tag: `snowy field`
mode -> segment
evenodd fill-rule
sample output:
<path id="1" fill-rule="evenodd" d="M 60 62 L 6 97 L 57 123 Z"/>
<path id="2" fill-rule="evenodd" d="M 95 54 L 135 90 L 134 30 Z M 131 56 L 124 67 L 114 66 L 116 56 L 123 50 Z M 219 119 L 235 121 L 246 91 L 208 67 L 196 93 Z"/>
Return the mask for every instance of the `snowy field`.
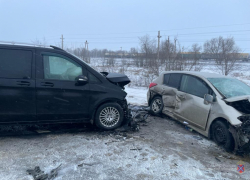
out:
<path id="1" fill-rule="evenodd" d="M 135 67 L 134 64 L 133 59 L 115 59 L 114 66 L 108 66 L 106 65 L 107 57 L 106 60 L 102 58 L 92 58 L 90 64 L 93 68 L 100 72 L 104 71 L 111 72 L 123 73 L 127 75 L 131 80 L 131 83 L 127 86 L 132 87 L 148 87 L 149 85 L 156 76 L 152 75 L 153 74 L 148 74 L 148 72 L 145 68 L 141 67 Z M 239 61 L 239 62 L 235 64 L 235 69 L 229 75 L 230 77 L 234 77 L 250 85 L 250 62 L 245 62 Z M 206 60 L 208 61 L 201 61 L 201 63 L 202 67 L 201 72 L 206 72 L 220 74 L 222 73 L 216 65 L 215 62 L 211 60 Z"/>

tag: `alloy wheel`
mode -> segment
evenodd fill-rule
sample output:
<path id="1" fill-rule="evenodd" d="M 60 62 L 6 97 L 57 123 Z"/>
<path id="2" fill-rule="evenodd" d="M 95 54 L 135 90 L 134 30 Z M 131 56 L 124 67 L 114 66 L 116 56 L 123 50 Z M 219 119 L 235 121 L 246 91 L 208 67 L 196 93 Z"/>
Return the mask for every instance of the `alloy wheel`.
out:
<path id="1" fill-rule="evenodd" d="M 105 108 L 101 111 L 99 116 L 100 122 L 101 122 L 103 126 L 108 127 L 112 127 L 114 126 L 119 122 L 120 118 L 120 114 L 118 110 L 116 108 L 112 107 L 107 107 Z"/>

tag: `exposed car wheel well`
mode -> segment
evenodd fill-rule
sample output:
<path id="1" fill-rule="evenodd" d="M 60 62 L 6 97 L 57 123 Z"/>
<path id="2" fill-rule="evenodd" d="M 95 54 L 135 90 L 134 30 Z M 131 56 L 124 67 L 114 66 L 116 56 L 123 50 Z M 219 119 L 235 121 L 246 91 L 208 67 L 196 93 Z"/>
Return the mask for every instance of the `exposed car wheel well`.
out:
<path id="1" fill-rule="evenodd" d="M 224 119 L 226 118 L 219 117 L 219 118 L 214 119 L 212 123 L 209 128 L 209 139 L 210 139 L 214 138 L 212 136 L 212 129 L 213 125 L 216 121 L 220 121 L 225 123 L 229 129 L 230 122 L 229 124 L 228 120 Z"/>

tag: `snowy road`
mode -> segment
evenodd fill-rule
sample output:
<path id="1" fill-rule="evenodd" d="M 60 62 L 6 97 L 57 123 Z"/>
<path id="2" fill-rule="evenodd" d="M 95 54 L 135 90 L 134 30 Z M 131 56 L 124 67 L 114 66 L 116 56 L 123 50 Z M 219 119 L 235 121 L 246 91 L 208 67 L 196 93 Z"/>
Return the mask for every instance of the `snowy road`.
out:
<path id="1" fill-rule="evenodd" d="M 0 169 L 0 180 L 32 180 L 31 176 L 26 174 L 26 170 L 38 166 L 43 170 L 48 171 L 62 164 L 57 180 L 101 179 L 105 180 L 130 179 L 174 179 L 178 180 L 185 179 L 249 179 L 250 174 L 249 167 L 250 163 L 245 163 L 246 172 L 241 175 L 237 172 L 237 162 L 242 158 L 225 152 L 212 142 L 194 132 L 187 131 L 182 125 L 172 120 L 156 117 L 150 117 L 148 123 L 142 124 L 140 132 L 135 132 L 116 134 L 113 132 L 104 132 L 93 129 L 82 130 L 80 125 L 79 130 L 68 133 L 53 133 L 3 137 L 0 138 L 0 156 L 1 160 Z"/>
<path id="2" fill-rule="evenodd" d="M 143 123 L 139 132 L 120 133 L 116 133 L 112 131 L 108 132 L 97 130 L 91 126 L 77 125 L 72 128 L 68 126 L 61 126 L 60 132 L 50 130 L 53 132 L 41 134 L 34 133 L 26 135 L 13 135 L 0 137 L 0 180 L 30 180 L 33 178 L 26 174 L 26 170 L 38 166 L 47 172 L 61 164 L 58 176 L 55 180 L 72 180 L 87 179 L 115 180 L 120 179 L 124 180 L 129 179 L 174 179 L 178 180 L 187 179 L 249 179 L 250 175 L 250 159 L 241 157 L 226 152 L 211 141 L 197 133 L 188 131 L 180 124 L 168 118 L 153 117 L 149 117 L 147 123 Z M 146 103 L 146 95 L 147 89 L 142 89 L 126 88 L 128 95 L 128 101 L 131 103 L 142 104 Z M 237 172 L 237 163 L 241 160 L 245 161 L 245 171 L 242 175 Z"/>

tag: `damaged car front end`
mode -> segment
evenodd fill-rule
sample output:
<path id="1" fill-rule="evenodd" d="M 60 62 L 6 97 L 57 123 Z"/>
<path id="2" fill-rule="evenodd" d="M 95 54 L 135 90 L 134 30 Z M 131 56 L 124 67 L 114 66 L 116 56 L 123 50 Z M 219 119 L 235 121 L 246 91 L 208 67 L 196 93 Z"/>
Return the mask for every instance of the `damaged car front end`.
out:
<path id="1" fill-rule="evenodd" d="M 234 108 L 238 111 L 242 113 L 242 115 L 236 118 L 242 122 L 238 125 L 230 126 L 229 130 L 232 134 L 235 140 L 235 150 L 243 150 L 250 147 L 250 96 L 241 96 L 239 97 L 228 99 L 225 100 L 226 104 L 233 107 Z"/>
<path id="2" fill-rule="evenodd" d="M 235 152 L 250 147 L 250 87 L 244 83 L 236 79 L 227 77 L 221 75 L 208 73 L 196 72 L 173 71 L 169 72 L 164 72 L 150 84 L 147 96 L 148 98 L 148 103 L 153 114 L 158 115 L 162 113 L 180 122 L 186 126 L 215 141 L 219 145 L 223 146 L 226 150 L 230 151 L 234 150 Z"/>

